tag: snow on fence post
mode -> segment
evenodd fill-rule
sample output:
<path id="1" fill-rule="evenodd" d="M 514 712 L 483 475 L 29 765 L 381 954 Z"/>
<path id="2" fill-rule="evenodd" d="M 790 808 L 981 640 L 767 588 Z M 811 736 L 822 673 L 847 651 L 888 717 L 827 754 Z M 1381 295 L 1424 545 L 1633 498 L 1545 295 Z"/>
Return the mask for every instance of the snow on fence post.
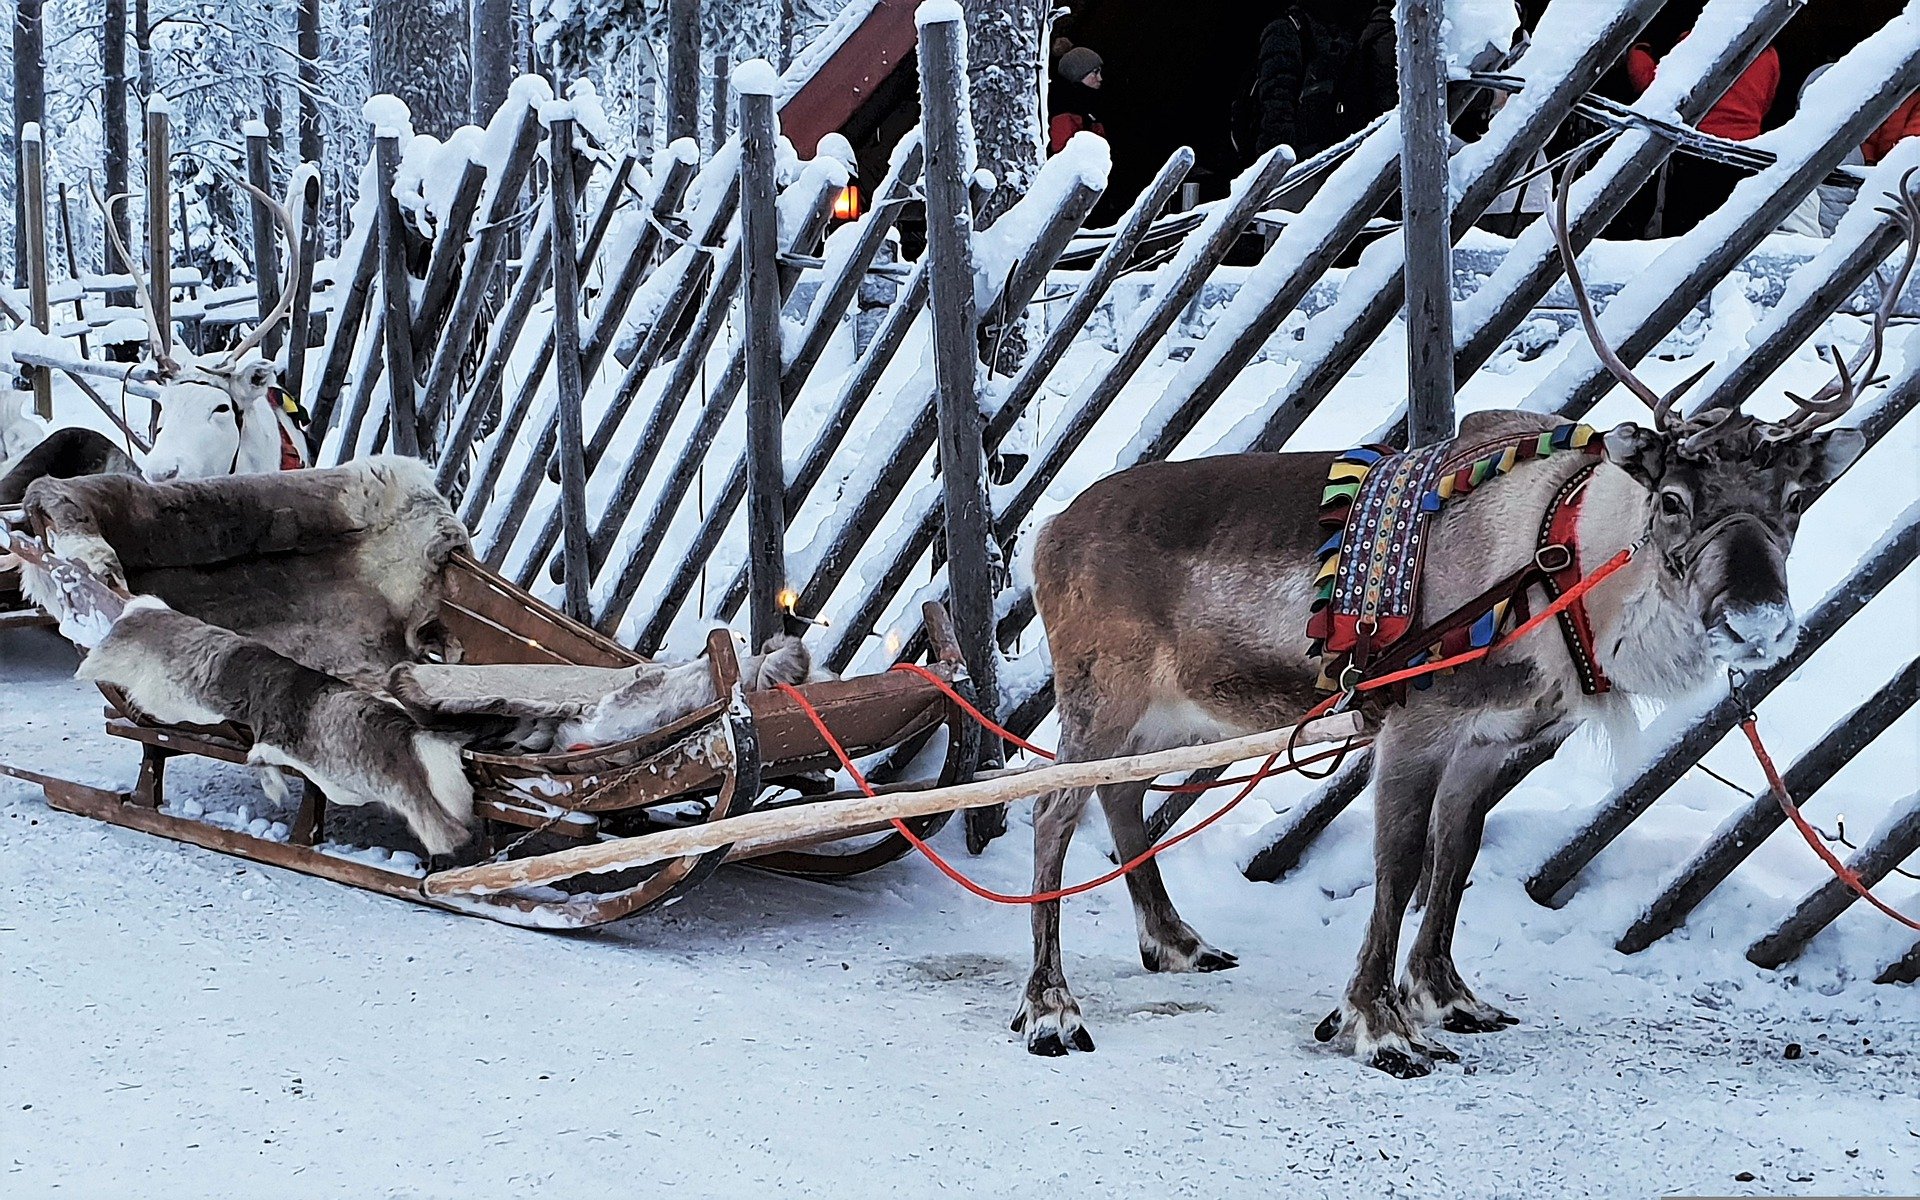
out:
<path id="1" fill-rule="evenodd" d="M 552 240 L 553 353 L 558 416 L 562 514 L 564 527 L 563 552 L 566 564 L 565 608 L 569 616 L 584 623 L 589 617 L 584 450 L 583 393 L 580 353 L 575 169 L 574 124 L 570 108 L 549 117 L 549 218 Z M 529 470 L 541 470 L 545 464 L 537 459 L 529 464 Z"/>
<path id="2" fill-rule="evenodd" d="M 275 221 L 270 205 L 259 196 L 249 195 L 254 258 L 253 267 L 258 319 L 263 320 L 279 303 L 280 273 Z M 256 120 L 248 120 L 244 127 L 246 173 L 249 183 L 263 196 L 273 196 L 270 160 L 271 147 L 267 126 Z M 271 360 L 278 354 L 281 344 L 281 330 L 276 326 L 260 341 L 259 350 L 263 358 Z"/>
<path id="3" fill-rule="evenodd" d="M 36 122 L 23 127 L 20 140 L 22 204 L 25 238 L 24 256 L 29 294 L 29 314 L 32 325 L 44 335 L 52 330 L 48 273 L 50 269 L 47 240 L 44 167 L 45 151 L 41 128 Z M 45 421 L 53 418 L 50 368 L 41 365 L 32 372 L 35 413 Z"/>
<path id="4" fill-rule="evenodd" d="M 319 252 L 318 224 L 321 199 L 321 184 L 317 171 L 295 177 L 303 180 L 300 199 L 298 269 L 293 283 L 294 293 L 287 333 L 287 362 L 283 382 L 288 394 L 296 398 L 303 396 L 307 352 L 310 346 L 312 314 L 312 292 L 315 262 Z M 323 431 L 317 418 L 311 418 L 307 434 L 310 440 L 308 461 L 313 462 L 311 455 Z"/>
<path id="5" fill-rule="evenodd" d="M 929 0 L 918 9 L 921 102 L 924 122 L 930 299 L 939 451 L 945 509 L 948 591 L 958 638 L 981 710 L 992 717 L 998 712 L 997 647 L 994 635 L 994 570 L 989 503 L 984 470 L 983 423 L 977 387 L 979 365 L 974 295 L 973 226 L 968 187 L 973 169 L 963 13 L 952 0 Z M 981 765 L 997 765 L 1003 752 L 996 739 L 982 739 Z M 969 812 L 969 842 L 973 842 L 973 814 Z"/>
<path id="6" fill-rule="evenodd" d="M 160 327 L 150 332 L 164 353 L 172 353 L 171 286 L 170 106 L 165 96 L 156 94 L 148 98 L 146 121 L 146 158 L 147 204 L 146 250 L 148 258 L 148 283 L 154 321 Z"/>
<path id="7" fill-rule="evenodd" d="M 401 155 L 399 128 L 377 124 L 375 138 L 377 228 L 380 245 L 380 275 L 383 312 L 382 323 L 386 377 L 389 395 L 388 417 L 395 453 L 419 458 L 416 393 L 411 325 L 411 278 L 408 272 L 403 212 L 393 192 Z M 342 458 L 352 455 L 352 446 L 342 445 Z"/>
<path id="8" fill-rule="evenodd" d="M 520 193 L 535 157 L 540 135 L 536 102 L 550 97 L 543 81 L 528 76 L 512 85 L 508 103 L 520 105 L 513 143 L 495 178 L 479 233 L 466 257 L 460 282 L 435 348 L 419 408 L 424 425 L 436 425 L 450 400 L 474 330 L 492 284 L 492 277 L 517 223 L 511 220 L 520 208 Z"/>
<path id="9" fill-rule="evenodd" d="M 1669 87 L 1678 98 L 1671 107 L 1684 124 L 1695 124 L 1760 54 L 1790 18 L 1805 6 L 1802 0 L 1719 0 L 1718 0 L 1710 0 L 1685 43 L 1689 54 L 1670 56 L 1652 90 L 1634 103 L 1634 109 L 1657 115 Z M 1564 266 L 1548 224 L 1539 220 L 1524 230 L 1493 275 L 1462 306 L 1456 333 L 1455 382 L 1475 374 L 1564 273 Z M 1586 174 L 1574 184 L 1569 197 L 1569 237 L 1578 254 L 1606 227 L 1674 152 L 1674 142 L 1660 132 L 1630 129 L 1622 134 Z M 1696 73 L 1686 76 L 1692 53 L 1709 56 Z"/>
<path id="10" fill-rule="evenodd" d="M 1771 791 L 1765 791 L 1724 822 L 1617 941 L 1616 949 L 1625 954 L 1638 953 L 1680 926 L 1691 912 L 1788 819 Z M 1832 776 L 1913 706 L 1920 691 L 1920 659 L 1915 659 L 1831 729 L 1789 767 L 1782 778 L 1789 798 L 1804 806 Z"/>
<path id="11" fill-rule="evenodd" d="M 773 91 L 778 81 L 770 65 L 762 60 L 743 65 L 734 75 L 742 153 L 741 184 L 743 345 L 746 400 L 746 464 L 750 635 L 754 648 L 786 630 L 780 597 L 786 586 L 784 551 L 784 475 L 782 449 L 781 340 L 775 162 L 777 130 Z"/>
<path id="12" fill-rule="evenodd" d="M 1799 956 L 1810 939 L 1822 931 L 1859 899 L 1857 893 L 1839 878 L 1830 878 L 1803 898 L 1792 912 L 1746 951 L 1747 960 L 1762 968 L 1775 968 Z M 1845 865 L 1871 889 L 1920 848 L 1920 793 L 1913 793 L 1893 806 L 1893 815 Z"/>
<path id="13" fill-rule="evenodd" d="M 1804 620 L 1798 642 L 1785 658 L 1748 678 L 1743 702 L 1724 698 L 1636 773 L 1632 781 L 1603 800 L 1589 820 L 1526 881 L 1526 890 L 1538 904 L 1558 907 L 1562 893 L 1575 877 L 1703 755 L 1731 731 L 1748 710 L 1796 671 L 1850 619 L 1913 562 L 1920 549 L 1920 504 L 1913 504 L 1894 522 L 1891 531 L 1852 574 L 1829 593 Z"/>
<path id="14" fill-rule="evenodd" d="M 1403 145 L 1401 176 L 1403 204 L 1404 278 L 1410 418 L 1410 447 L 1430 445 L 1451 438 L 1455 430 L 1453 365 L 1452 270 L 1445 51 L 1440 0 L 1398 0 L 1398 74 Z"/>
<path id="15" fill-rule="evenodd" d="M 1774 165 L 1739 184 L 1724 207 L 1681 237 L 1614 297 L 1600 317 L 1601 332 L 1629 365 L 1646 356 L 1836 166 L 1920 86 L 1920 10 L 1907 9 L 1852 50 L 1810 87 L 1811 97 L 1778 133 L 1783 152 Z M 1542 382 L 1527 406 L 1576 418 L 1588 411 L 1617 384 L 1589 346 L 1579 347 Z"/>
<path id="16" fill-rule="evenodd" d="M 468 234 L 485 184 L 486 170 L 480 163 L 469 159 L 462 165 L 462 173 L 447 209 L 436 222 L 435 237 L 429 264 L 410 325 L 410 336 L 416 357 L 432 358 L 434 337 L 451 301 L 458 266 L 465 253 Z"/>

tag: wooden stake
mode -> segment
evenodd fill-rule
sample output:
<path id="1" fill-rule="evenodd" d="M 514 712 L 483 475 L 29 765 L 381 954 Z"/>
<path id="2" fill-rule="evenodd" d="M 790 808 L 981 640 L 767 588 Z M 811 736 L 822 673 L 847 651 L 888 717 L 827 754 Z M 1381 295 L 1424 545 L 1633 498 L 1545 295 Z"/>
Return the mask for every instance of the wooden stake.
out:
<path id="1" fill-rule="evenodd" d="M 158 330 L 151 331 L 165 353 L 172 353 L 171 301 L 172 297 L 171 270 L 172 256 L 170 233 L 171 197 L 170 170 L 170 109 L 165 96 L 149 96 L 146 120 L 147 226 L 148 286 Z"/>
<path id="2" fill-rule="evenodd" d="M 78 283 L 81 276 L 74 239 L 70 207 L 65 182 L 60 182 L 57 189 L 64 255 L 69 278 Z M 75 291 L 72 302 L 76 321 L 83 322 L 87 319 L 83 300 L 84 288 Z M 82 359 L 90 355 L 88 339 L 85 333 L 78 335 L 78 345 Z"/>
<path id="3" fill-rule="evenodd" d="M 1403 144 L 1401 159 L 1402 226 L 1406 263 L 1404 274 L 1411 446 L 1425 446 L 1452 438 L 1454 431 L 1451 210 L 1448 152 L 1450 134 L 1446 106 L 1446 71 L 1441 0 L 1398 0 L 1398 67 Z"/>
<path id="4" fill-rule="evenodd" d="M 257 305 L 256 320 L 263 320 L 279 304 L 280 268 L 276 238 L 277 229 L 271 209 L 259 197 L 249 196 L 254 257 L 253 267 Z M 270 139 L 265 127 L 250 121 L 246 137 L 246 168 L 249 182 L 264 195 L 276 194 L 271 177 L 270 154 Z M 264 359 L 273 360 L 280 350 L 282 333 L 277 326 L 260 341 L 258 349 Z"/>
<path id="5" fill-rule="evenodd" d="M 428 896 L 479 895 L 553 883 L 583 874 L 632 868 L 733 845 L 742 849 L 804 839 L 821 838 L 891 820 L 995 806 L 1056 791 L 1158 777 L 1214 765 L 1259 760 L 1294 749 L 1357 737 L 1362 727 L 1357 713 L 1346 713 L 1295 726 L 1212 743 L 1097 761 L 1062 763 L 1005 773 L 950 787 L 826 801 L 744 814 L 681 829 L 565 850 L 528 859 L 446 870 L 427 877 L 422 886 Z"/>
<path id="6" fill-rule="evenodd" d="M 297 399 L 303 395 L 307 356 L 311 334 L 314 266 L 320 251 L 318 225 L 322 194 L 320 178 L 315 174 L 307 177 L 301 201 L 299 267 L 294 283 L 295 292 L 287 329 L 287 363 L 284 376 L 287 393 Z M 309 438 L 318 438 L 318 432 L 312 427 L 319 424 L 318 418 L 310 418 Z"/>

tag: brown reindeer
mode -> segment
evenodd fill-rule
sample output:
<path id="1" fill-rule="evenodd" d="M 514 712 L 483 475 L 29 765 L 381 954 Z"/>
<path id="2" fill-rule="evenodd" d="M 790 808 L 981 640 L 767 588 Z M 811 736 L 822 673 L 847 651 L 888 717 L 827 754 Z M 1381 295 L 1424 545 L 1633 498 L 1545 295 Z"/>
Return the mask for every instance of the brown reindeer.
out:
<path id="1" fill-rule="evenodd" d="M 1778 660 L 1798 636 L 1784 569 L 1803 503 L 1864 451 L 1861 432 L 1827 428 L 1874 380 L 1887 320 L 1920 250 L 1920 206 L 1908 179 L 1894 213 L 1910 237 L 1904 261 L 1854 362 L 1833 351 L 1838 378 L 1779 423 L 1719 409 L 1681 418 L 1674 402 L 1687 383 L 1662 396 L 1637 379 L 1601 338 L 1565 232 L 1565 195 L 1560 196 L 1555 227 L 1587 335 L 1605 366 L 1652 409 L 1652 428 L 1625 423 L 1604 436 L 1604 463 L 1574 453 L 1538 458 L 1431 517 L 1419 621 L 1423 626 L 1472 603 L 1541 553 L 1543 516 L 1575 474 L 1590 470 L 1568 548 L 1587 572 L 1631 545 L 1636 556 L 1585 599 L 1592 655 L 1612 689 L 1587 695 L 1563 635 L 1550 623 L 1393 707 L 1373 708 L 1376 884 L 1372 917 L 1343 1006 L 1318 1031 L 1325 1041 L 1345 1027 L 1360 1058 L 1401 1078 L 1428 1074 L 1435 1058 L 1458 1058 L 1421 1034 L 1430 1022 L 1460 1033 L 1497 1030 L 1517 1019 L 1475 996 L 1455 967 L 1451 941 L 1460 899 L 1481 840 L 1488 790 L 1505 763 L 1534 749 L 1556 746 L 1584 721 L 1628 705 L 1632 696 L 1675 698 L 1707 684 L 1720 665 L 1750 670 Z M 1321 452 L 1235 455 L 1138 466 L 1098 482 L 1043 528 L 1035 554 L 1035 595 L 1052 651 L 1064 761 L 1149 751 L 1290 724 L 1320 697 L 1304 628 L 1313 594 L 1321 531 L 1315 517 L 1332 457 Z M 1061 968 L 1058 903 L 1033 907 L 1034 967 L 1014 1026 L 1036 1055 L 1094 1048 Z M 1143 962 L 1152 971 L 1214 971 L 1237 965 L 1179 917 L 1152 861 L 1128 876 Z M 1045 796 L 1035 805 L 1035 891 L 1054 889 L 1088 793 L 1082 789 Z M 1098 789 L 1121 861 L 1146 849 L 1141 782 Z M 1531 412 L 1469 415 L 1460 433 L 1466 443 L 1550 430 L 1557 421 Z M 1403 916 L 1430 850 L 1431 894 L 1399 987 L 1392 982 Z"/>

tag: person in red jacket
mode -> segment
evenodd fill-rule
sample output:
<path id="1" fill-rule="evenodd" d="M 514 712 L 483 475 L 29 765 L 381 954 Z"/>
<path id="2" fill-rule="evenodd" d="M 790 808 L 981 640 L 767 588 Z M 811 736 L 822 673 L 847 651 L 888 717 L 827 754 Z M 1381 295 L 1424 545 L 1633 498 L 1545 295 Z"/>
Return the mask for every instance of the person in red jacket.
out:
<path id="1" fill-rule="evenodd" d="M 1076 46 L 1060 55 L 1056 69 L 1058 79 L 1050 90 L 1049 154 L 1058 154 L 1076 133 L 1087 131 L 1105 138 L 1105 127 L 1095 114 L 1102 82 L 1103 61 L 1098 53 L 1084 46 Z"/>
<path id="2" fill-rule="evenodd" d="M 1660 224 L 1660 236 L 1673 237 L 1685 233 L 1722 206 L 1745 173 L 1736 168 L 1681 153 L 1670 158 Z M 1759 135 L 1777 94 L 1782 73 L 1778 52 L 1769 45 L 1695 126 L 1702 132 L 1733 140 L 1749 140 Z M 1637 93 L 1646 91 L 1657 75 L 1658 62 L 1646 44 L 1635 45 L 1627 55 L 1627 70 Z"/>
<path id="3" fill-rule="evenodd" d="M 1867 165 L 1877 164 L 1889 154 L 1897 143 L 1907 138 L 1920 136 L 1920 91 L 1905 100 L 1868 138 L 1862 148 Z"/>

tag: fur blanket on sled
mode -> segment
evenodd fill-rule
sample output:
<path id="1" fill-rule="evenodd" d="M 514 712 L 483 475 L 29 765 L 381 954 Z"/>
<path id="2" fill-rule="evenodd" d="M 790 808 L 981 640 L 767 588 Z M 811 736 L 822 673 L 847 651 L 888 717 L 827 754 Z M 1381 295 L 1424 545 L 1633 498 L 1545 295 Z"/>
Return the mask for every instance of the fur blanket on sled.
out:
<path id="1" fill-rule="evenodd" d="M 472 744 L 522 751 L 617 741 L 655 729 L 718 699 L 706 664 L 645 664 L 602 673 L 581 667 L 468 666 L 440 619 L 445 567 L 468 543 L 466 532 L 433 486 L 429 469 L 410 458 L 378 457 L 335 468 L 155 484 L 128 475 L 37 481 L 26 490 L 26 516 L 49 532 L 50 550 L 137 595 L 82 664 L 81 677 L 121 688 L 135 707 L 163 723 L 244 724 L 256 737 L 249 761 L 267 770 L 268 791 L 282 792 L 277 768 L 297 770 L 336 803 L 380 805 L 402 816 L 430 853 L 444 854 L 465 841 L 474 798 L 459 752 Z M 742 664 L 746 687 L 803 681 L 811 666 L 799 641 L 785 639 Z M 63 595 L 52 580 L 30 570 L 25 581 L 29 596 L 60 613 Z"/>

